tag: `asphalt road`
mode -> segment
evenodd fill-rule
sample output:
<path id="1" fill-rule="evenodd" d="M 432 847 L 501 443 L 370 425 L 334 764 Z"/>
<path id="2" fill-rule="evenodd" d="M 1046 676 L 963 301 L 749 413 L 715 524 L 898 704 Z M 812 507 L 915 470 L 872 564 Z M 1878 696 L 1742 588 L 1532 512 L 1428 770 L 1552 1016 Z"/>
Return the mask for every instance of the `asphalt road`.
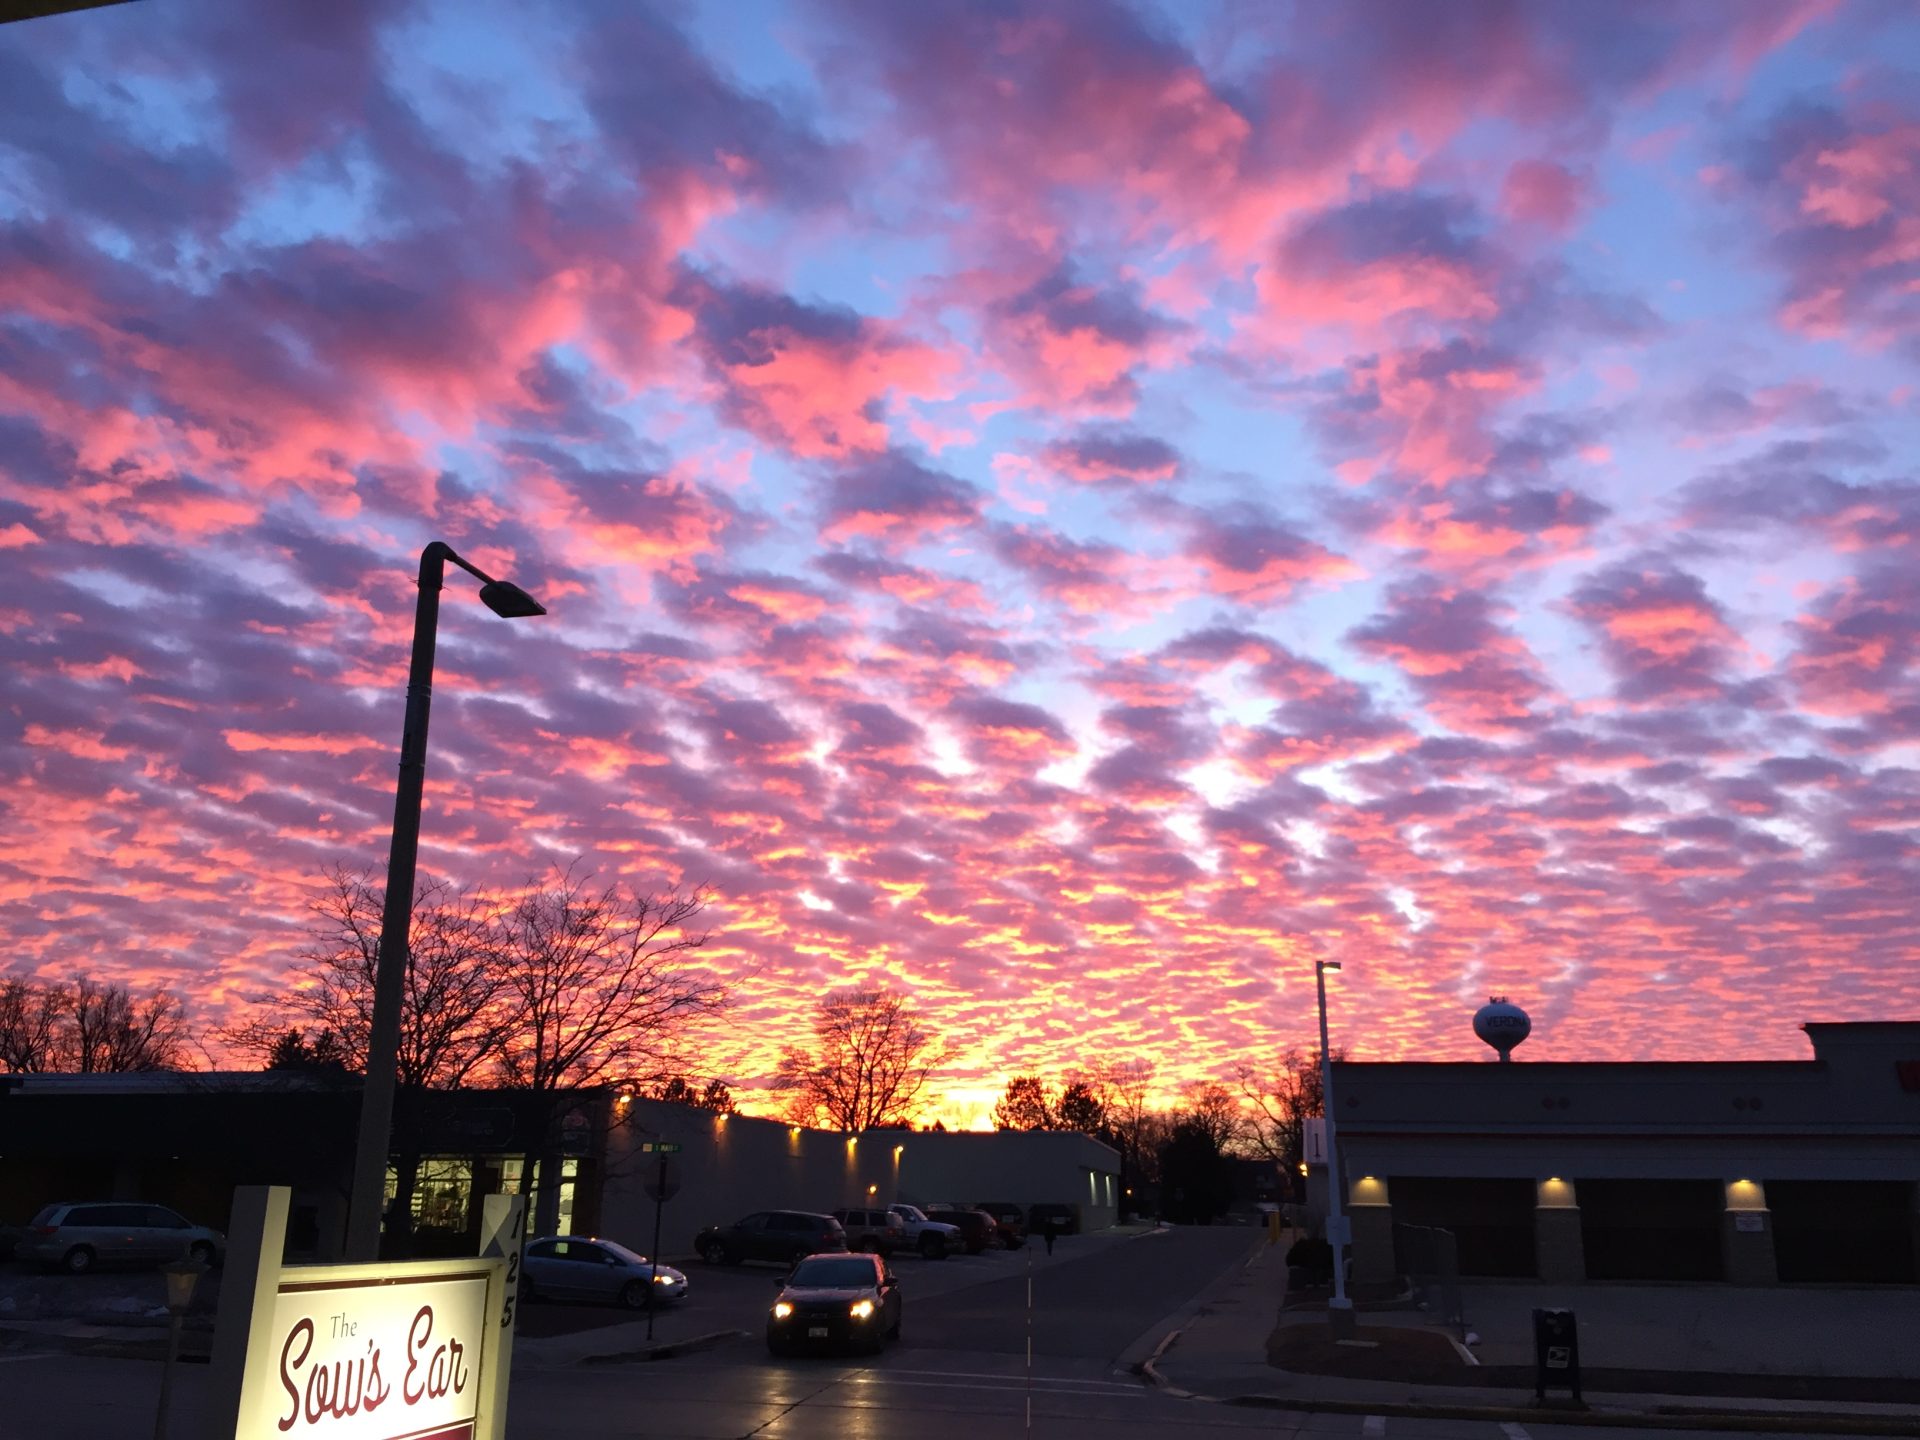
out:
<path id="1" fill-rule="evenodd" d="M 1030 1387 L 1020 1361 L 944 1356 L 902 1349 L 871 1365 L 821 1364 L 800 1367 L 732 1361 L 573 1368 L 516 1375 L 507 1440 L 638 1440 L 1024 1440 L 1198 1440 L 1238 1433 L 1275 1437 L 1352 1437 L 1356 1440 L 1593 1440 L 1620 1432 L 1531 1423 L 1525 1425 L 1261 1411 L 1175 1400 L 1120 1377 L 1088 1373 L 1086 1362 L 1038 1361 Z M 0 1354 L 0 1440 L 144 1440 L 152 1434 L 160 1368 L 155 1362 L 81 1357 L 44 1351 Z M 172 1434 L 179 1440 L 198 1440 L 209 1433 L 198 1421 L 207 1367 L 193 1365 L 180 1373 Z M 1638 1440 L 1699 1440 L 1699 1431 L 1635 1430 Z"/>
<path id="2" fill-rule="evenodd" d="M 910 1346 L 1003 1355 L 1026 1352 L 1029 1284 L 1032 1303 L 1032 1337 L 1035 1356 L 1115 1361 L 1153 1323 L 1181 1307 L 1246 1252 L 1259 1236 L 1251 1229 L 1236 1227 L 1185 1227 L 1143 1236 L 1073 1259 L 1070 1246 L 1091 1244 L 1072 1236 L 1057 1242 L 1055 1263 L 909 1304 Z"/>

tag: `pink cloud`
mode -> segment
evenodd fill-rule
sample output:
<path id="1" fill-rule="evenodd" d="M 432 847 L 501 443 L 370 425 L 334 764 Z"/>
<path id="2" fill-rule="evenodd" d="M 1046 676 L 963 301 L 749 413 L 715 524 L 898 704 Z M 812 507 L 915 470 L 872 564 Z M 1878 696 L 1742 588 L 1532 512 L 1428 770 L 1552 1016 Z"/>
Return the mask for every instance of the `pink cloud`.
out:
<path id="1" fill-rule="evenodd" d="M 1509 168 L 1501 196 L 1501 211 L 1507 218 L 1554 231 L 1566 231 L 1572 227 L 1588 203 L 1587 184 L 1562 165 L 1547 160 L 1525 159 L 1516 162 Z"/>

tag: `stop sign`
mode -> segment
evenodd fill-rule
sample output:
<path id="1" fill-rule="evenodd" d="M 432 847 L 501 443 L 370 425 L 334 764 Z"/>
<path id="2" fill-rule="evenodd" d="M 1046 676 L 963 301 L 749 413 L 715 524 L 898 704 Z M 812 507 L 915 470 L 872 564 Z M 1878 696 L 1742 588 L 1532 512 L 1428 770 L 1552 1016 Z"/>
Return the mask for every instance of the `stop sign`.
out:
<path id="1" fill-rule="evenodd" d="M 644 1188 L 648 1197 L 662 1203 L 670 1201 L 677 1193 L 682 1183 L 678 1164 L 670 1157 L 662 1155 L 657 1166 L 647 1177 Z"/>

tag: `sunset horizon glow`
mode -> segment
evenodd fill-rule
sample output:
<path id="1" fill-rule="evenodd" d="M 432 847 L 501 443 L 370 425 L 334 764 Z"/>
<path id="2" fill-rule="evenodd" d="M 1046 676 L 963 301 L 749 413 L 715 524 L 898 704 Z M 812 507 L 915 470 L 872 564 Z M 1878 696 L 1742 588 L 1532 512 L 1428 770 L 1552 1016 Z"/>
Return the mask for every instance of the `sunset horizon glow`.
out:
<path id="1" fill-rule="evenodd" d="M 950 1123 L 975 1123 L 1010 1076 L 1146 1061 L 1161 1094 L 1316 1044 L 1313 960 L 1335 960 L 1333 1041 L 1356 1059 L 1486 1059 L 1469 1018 L 1495 992 L 1532 1013 L 1526 1059 L 1805 1058 L 1804 1022 L 1920 1017 L 1920 417 L 1920 14 L 1863 0 L 1671 5 L 808 0 L 540 6 L 371 0 L 326 6 L 126 5 L 0 26 L 0 620 L 8 679 L 0 911 L 9 974 L 166 986 L 204 1030 L 287 987 L 324 870 L 385 862 L 419 551 L 438 539 L 546 604 L 546 618 L 497 620 L 458 573 L 442 595 L 421 874 L 501 890 L 569 865 L 640 890 L 712 886 L 710 965 L 737 1003 L 689 1065 L 762 1109 L 781 1046 L 805 1042 L 819 996 L 864 981 L 906 991 L 958 1053 L 939 1078 Z"/>

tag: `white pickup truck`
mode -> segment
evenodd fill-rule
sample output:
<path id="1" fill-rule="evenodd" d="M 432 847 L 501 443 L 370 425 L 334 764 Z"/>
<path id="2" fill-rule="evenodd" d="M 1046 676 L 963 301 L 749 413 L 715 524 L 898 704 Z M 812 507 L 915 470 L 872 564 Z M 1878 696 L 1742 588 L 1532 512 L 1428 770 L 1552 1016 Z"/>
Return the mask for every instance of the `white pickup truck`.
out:
<path id="1" fill-rule="evenodd" d="M 887 1208 L 901 1219 L 906 1231 L 906 1245 L 929 1259 L 943 1259 L 964 1248 L 964 1237 L 957 1226 L 929 1219 L 916 1205 L 897 1203 Z"/>

